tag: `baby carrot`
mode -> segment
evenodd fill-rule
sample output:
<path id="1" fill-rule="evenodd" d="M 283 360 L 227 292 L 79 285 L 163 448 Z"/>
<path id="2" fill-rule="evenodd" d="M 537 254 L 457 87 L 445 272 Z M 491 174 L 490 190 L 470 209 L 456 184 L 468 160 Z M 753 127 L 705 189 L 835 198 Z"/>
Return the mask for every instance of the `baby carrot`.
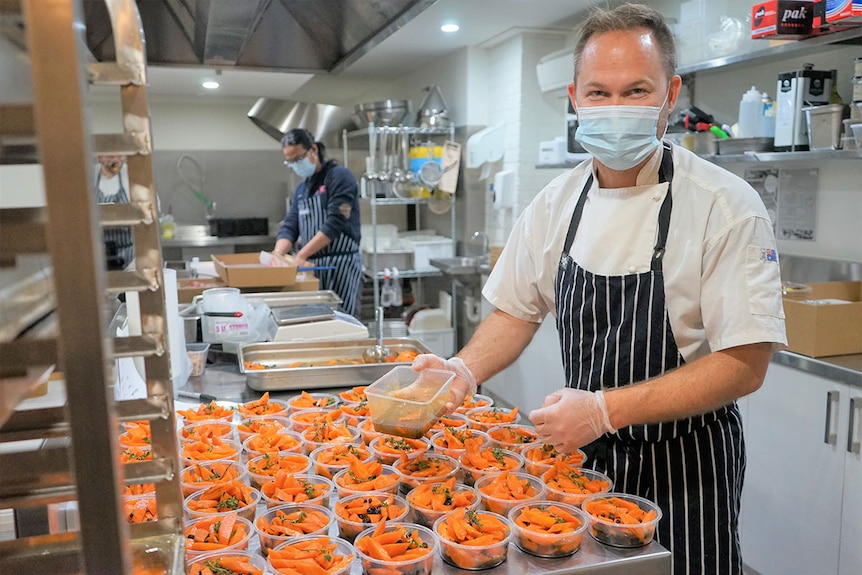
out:
<path id="1" fill-rule="evenodd" d="M 197 409 L 178 410 L 177 412 L 181 415 L 188 421 L 194 421 L 210 419 L 225 419 L 229 421 L 232 417 L 234 413 L 234 408 L 224 407 L 213 401 L 207 404 L 201 403 Z"/>
<path id="2" fill-rule="evenodd" d="M 316 483 L 308 479 L 296 478 L 295 474 L 286 472 L 282 470 L 278 470 L 273 481 L 261 485 L 261 491 L 267 498 L 284 503 L 301 503 L 320 498 L 329 493 L 330 486 L 326 483 Z"/>
<path id="3" fill-rule="evenodd" d="M 187 575 L 264 575 L 264 571 L 251 564 L 250 556 L 232 556 L 228 557 L 219 557 L 202 561 L 193 562 L 187 569 Z"/>

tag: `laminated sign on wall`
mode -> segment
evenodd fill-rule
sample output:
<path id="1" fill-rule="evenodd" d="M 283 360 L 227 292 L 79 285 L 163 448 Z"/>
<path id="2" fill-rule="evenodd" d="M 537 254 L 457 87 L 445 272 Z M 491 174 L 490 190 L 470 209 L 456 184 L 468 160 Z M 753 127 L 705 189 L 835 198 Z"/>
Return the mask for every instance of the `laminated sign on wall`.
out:
<path id="1" fill-rule="evenodd" d="M 818 200 L 819 172 L 818 168 L 784 169 L 779 170 L 771 169 L 750 169 L 745 171 L 745 178 L 761 196 L 773 225 L 774 232 L 777 239 L 814 241 L 816 237 L 817 207 Z"/>

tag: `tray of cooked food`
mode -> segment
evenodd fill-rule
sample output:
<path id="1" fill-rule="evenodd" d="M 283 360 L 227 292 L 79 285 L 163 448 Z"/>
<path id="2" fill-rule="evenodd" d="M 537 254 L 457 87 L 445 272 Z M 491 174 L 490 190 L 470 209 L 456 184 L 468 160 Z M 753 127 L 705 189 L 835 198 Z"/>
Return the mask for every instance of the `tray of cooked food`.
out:
<path id="1" fill-rule="evenodd" d="M 315 388 L 347 387 L 371 384 L 398 365 L 410 365 L 417 354 L 432 353 L 422 342 L 409 338 L 384 338 L 383 343 L 391 352 L 384 363 L 365 363 L 362 356 L 365 351 L 376 344 L 375 338 L 341 341 L 300 343 L 292 342 L 267 342 L 242 345 L 237 354 L 240 371 L 246 376 L 248 387 L 260 391 L 272 391 Z"/>

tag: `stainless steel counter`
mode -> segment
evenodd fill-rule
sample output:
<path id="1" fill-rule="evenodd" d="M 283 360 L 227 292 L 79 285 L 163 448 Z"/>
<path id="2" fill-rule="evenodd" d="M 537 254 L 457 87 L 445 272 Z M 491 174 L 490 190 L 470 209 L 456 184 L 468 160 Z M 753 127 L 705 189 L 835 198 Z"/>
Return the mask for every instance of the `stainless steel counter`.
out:
<path id="1" fill-rule="evenodd" d="M 832 380 L 839 381 L 862 389 L 862 354 L 858 354 L 813 358 L 788 351 L 784 351 L 773 355 L 772 361 L 790 367 Z"/>
<path id="2" fill-rule="evenodd" d="M 211 236 L 165 239 L 160 240 L 163 248 L 204 247 L 234 245 L 275 244 L 275 236 L 264 236 L 237 236 L 223 237 Z"/>

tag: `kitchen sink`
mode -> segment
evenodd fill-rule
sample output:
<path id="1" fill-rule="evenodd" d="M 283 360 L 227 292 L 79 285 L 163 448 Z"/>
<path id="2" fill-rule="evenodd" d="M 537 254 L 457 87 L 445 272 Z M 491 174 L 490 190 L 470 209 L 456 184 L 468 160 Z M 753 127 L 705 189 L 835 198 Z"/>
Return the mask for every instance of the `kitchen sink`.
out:
<path id="1" fill-rule="evenodd" d="M 459 257 L 441 258 L 431 258 L 430 264 L 439 269 L 445 274 L 455 276 L 472 275 L 476 275 L 489 271 L 489 264 L 478 257 L 458 256 Z"/>

